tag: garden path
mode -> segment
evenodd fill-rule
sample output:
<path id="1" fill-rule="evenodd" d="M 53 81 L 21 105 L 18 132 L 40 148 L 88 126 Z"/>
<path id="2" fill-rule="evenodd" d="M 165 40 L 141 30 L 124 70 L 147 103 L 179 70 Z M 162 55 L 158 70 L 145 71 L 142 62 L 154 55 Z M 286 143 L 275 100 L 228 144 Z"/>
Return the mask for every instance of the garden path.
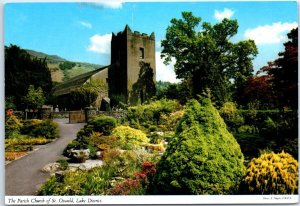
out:
<path id="1" fill-rule="evenodd" d="M 39 146 L 37 150 L 33 152 L 28 155 L 21 158 L 10 163 L 5 166 L 5 195 L 36 195 L 37 191 L 40 187 L 50 176 L 48 173 L 43 173 L 41 170 L 46 164 L 54 162 L 63 157 L 62 155 L 61 155 L 64 149 L 71 140 L 75 139 L 77 133 L 84 125 L 84 123 L 73 124 L 69 124 L 67 119 L 54 119 L 54 121 L 58 123 L 59 127 L 59 134 L 60 138 L 46 145 Z"/>

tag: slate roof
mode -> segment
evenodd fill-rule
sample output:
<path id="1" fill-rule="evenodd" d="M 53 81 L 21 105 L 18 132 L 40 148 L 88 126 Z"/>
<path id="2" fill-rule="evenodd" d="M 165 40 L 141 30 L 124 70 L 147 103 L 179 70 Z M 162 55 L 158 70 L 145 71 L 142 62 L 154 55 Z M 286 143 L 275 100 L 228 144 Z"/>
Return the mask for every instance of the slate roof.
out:
<path id="1" fill-rule="evenodd" d="M 65 94 L 69 94 L 72 90 L 77 88 L 84 84 L 85 82 L 95 74 L 105 69 L 110 67 L 111 65 L 103 67 L 102 67 L 98 69 L 82 74 L 74 77 L 68 80 L 57 85 L 53 88 L 53 95 L 56 96 L 60 96 Z"/>

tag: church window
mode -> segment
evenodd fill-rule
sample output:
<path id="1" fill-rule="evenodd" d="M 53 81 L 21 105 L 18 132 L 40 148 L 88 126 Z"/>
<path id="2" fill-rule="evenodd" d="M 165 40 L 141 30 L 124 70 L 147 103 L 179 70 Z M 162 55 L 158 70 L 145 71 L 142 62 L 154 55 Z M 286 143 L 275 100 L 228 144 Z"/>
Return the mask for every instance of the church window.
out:
<path id="1" fill-rule="evenodd" d="M 140 51 L 139 55 L 140 59 L 144 59 L 144 48 L 140 48 L 140 50 L 138 51 Z"/>

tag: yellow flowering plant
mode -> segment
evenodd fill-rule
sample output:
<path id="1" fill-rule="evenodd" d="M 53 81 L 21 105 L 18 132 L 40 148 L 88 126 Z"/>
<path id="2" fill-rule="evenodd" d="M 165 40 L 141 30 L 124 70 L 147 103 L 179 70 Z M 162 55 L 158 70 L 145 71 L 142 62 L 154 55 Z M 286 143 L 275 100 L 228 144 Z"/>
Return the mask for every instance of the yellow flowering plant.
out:
<path id="1" fill-rule="evenodd" d="M 289 154 L 283 151 L 277 155 L 274 152 L 262 154 L 259 158 L 255 158 L 250 162 L 246 171 L 246 175 L 243 183 L 245 187 L 247 193 L 258 194 L 296 194 L 298 189 L 298 162 Z"/>

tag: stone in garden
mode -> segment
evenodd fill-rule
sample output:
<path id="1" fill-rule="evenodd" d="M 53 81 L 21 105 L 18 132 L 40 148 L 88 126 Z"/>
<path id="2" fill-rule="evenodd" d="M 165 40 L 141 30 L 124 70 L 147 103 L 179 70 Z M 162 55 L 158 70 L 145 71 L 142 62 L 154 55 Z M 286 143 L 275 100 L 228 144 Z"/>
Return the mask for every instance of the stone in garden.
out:
<path id="1" fill-rule="evenodd" d="M 67 153 L 69 153 L 71 158 L 81 163 L 86 161 L 89 157 L 90 153 L 90 150 L 89 149 L 85 149 L 79 150 L 71 149 L 67 151 L 69 152 Z"/>
<path id="2" fill-rule="evenodd" d="M 101 159 L 101 151 L 97 151 L 96 154 L 97 158 L 100 159 Z"/>
<path id="3" fill-rule="evenodd" d="M 41 170 L 44 172 L 48 173 L 53 174 L 58 171 L 61 170 L 61 166 L 60 164 L 55 162 L 56 163 L 50 163 L 44 166 Z"/>
<path id="4" fill-rule="evenodd" d="M 96 167 L 101 167 L 103 165 L 103 161 L 99 160 L 86 160 L 86 162 L 82 163 L 75 163 L 69 164 L 70 171 L 76 171 L 77 169 L 81 170 L 86 171 L 90 170 Z"/>

